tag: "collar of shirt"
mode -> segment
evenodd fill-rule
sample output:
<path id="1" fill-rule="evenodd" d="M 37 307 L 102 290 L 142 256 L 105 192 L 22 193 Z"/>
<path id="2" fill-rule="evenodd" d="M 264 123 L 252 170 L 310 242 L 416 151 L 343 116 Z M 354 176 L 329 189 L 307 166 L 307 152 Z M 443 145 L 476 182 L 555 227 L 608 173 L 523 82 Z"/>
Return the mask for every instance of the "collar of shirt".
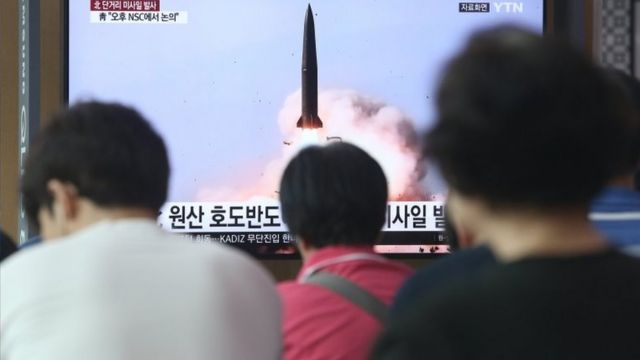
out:
<path id="1" fill-rule="evenodd" d="M 608 187 L 603 190 L 593 202 L 592 205 L 591 212 L 607 212 L 611 211 L 615 212 L 636 211 L 640 211 L 640 193 L 633 191 L 633 190 L 621 187 Z"/>
<path id="2" fill-rule="evenodd" d="M 369 259 L 373 260 L 386 261 L 382 256 L 376 254 L 372 246 L 368 245 L 349 246 L 347 245 L 334 245 L 324 247 L 317 250 L 306 260 L 298 274 L 298 278 L 299 280 L 324 267 L 324 263 L 328 266 L 345 261 L 360 260 L 365 260 Z"/>
<path id="3" fill-rule="evenodd" d="M 140 232 L 146 233 L 150 231 L 155 232 L 163 232 L 153 219 L 143 218 L 135 218 L 103 219 L 98 221 L 72 233 L 63 237 L 57 238 L 42 244 L 53 244 L 62 241 L 83 241 L 88 238 L 94 241 L 102 239 L 112 240 L 123 234 L 129 234 Z"/>

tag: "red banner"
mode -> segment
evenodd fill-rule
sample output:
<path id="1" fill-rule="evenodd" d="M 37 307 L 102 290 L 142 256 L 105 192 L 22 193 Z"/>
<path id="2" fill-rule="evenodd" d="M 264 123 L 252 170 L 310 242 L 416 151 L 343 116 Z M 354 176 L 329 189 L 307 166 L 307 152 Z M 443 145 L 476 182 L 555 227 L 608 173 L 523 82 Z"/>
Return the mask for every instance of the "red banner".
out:
<path id="1" fill-rule="evenodd" d="M 90 7 L 91 11 L 160 11 L 160 0 L 90 0 Z"/>

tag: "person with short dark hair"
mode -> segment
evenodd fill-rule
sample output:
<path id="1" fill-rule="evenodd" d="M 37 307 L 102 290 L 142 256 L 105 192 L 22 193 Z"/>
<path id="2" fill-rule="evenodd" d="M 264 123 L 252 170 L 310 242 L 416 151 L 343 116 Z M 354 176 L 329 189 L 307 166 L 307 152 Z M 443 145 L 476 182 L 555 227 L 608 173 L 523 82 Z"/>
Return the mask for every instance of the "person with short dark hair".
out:
<path id="1" fill-rule="evenodd" d="M 374 253 L 373 246 L 380 237 L 386 214 L 388 191 L 386 178 L 380 165 L 367 153 L 354 145 L 337 142 L 322 147 L 316 146 L 303 149 L 290 161 L 283 174 L 280 187 L 280 197 L 283 219 L 292 234 L 296 234 L 296 242 L 304 262 L 296 280 L 282 283 L 279 287 L 284 313 L 284 359 L 363 359 L 367 357 L 375 336 L 381 330 L 387 307 L 399 287 L 411 271 L 408 267 L 388 260 Z M 353 297 L 353 293 L 368 300 L 364 304 Z"/>
<path id="2" fill-rule="evenodd" d="M 478 272 L 473 278 L 455 282 L 424 297 L 411 310 L 394 320 L 376 345 L 373 359 L 560 359 L 587 358 L 640 359 L 640 346 L 635 329 L 640 319 L 640 262 L 615 250 L 590 222 L 587 216 L 591 201 L 616 170 L 612 160 L 622 156 L 622 149 L 611 145 L 624 139 L 624 133 L 631 129 L 629 122 L 630 107 L 616 87 L 611 86 L 601 71 L 581 54 L 556 40 L 511 27 L 500 27 L 476 33 L 447 66 L 437 93 L 437 122 L 425 139 L 426 152 L 439 166 L 450 187 L 448 200 L 453 222 L 458 232 L 489 245 L 500 264 Z"/>
<path id="3" fill-rule="evenodd" d="M 45 130 L 41 140 L 32 146 L 26 172 L 22 179 L 23 204 L 31 223 L 56 232 L 55 234 L 42 234 L 44 238 L 63 235 L 70 230 L 57 228 L 58 223 L 47 215 L 56 215 L 52 205 L 57 195 L 68 193 L 76 197 L 89 199 L 98 206 L 106 209 L 115 208 L 136 209 L 140 212 L 155 216 L 166 199 L 169 175 L 169 163 L 163 141 L 137 111 L 118 105 L 110 105 L 93 102 L 77 104 L 69 111 L 56 115 Z M 52 227 L 46 226 L 51 221 Z"/>
<path id="4" fill-rule="evenodd" d="M 640 131 L 628 131 L 628 140 L 612 146 L 620 146 L 627 149 L 618 159 L 611 159 L 620 163 L 619 168 L 614 174 L 607 187 L 599 195 L 592 204 L 590 217 L 600 231 L 617 247 L 632 255 L 640 256 L 640 190 L 635 183 L 634 175 L 640 171 Z M 617 70 L 609 70 L 609 74 L 615 82 L 619 84 L 627 94 L 630 101 L 635 107 L 632 119 L 640 128 L 640 81 L 632 76 Z"/>
<path id="5" fill-rule="evenodd" d="M 271 278 L 252 260 L 235 250 L 220 245 L 202 246 L 166 233 L 156 225 L 155 218 L 166 199 L 169 176 L 169 163 L 163 140 L 136 110 L 121 105 L 91 102 L 77 104 L 57 114 L 39 134 L 29 152 L 25 172 L 22 178 L 22 193 L 28 217 L 42 231 L 43 244 L 22 250 L 0 265 L 0 356 L 3 360 L 22 359 L 278 359 L 281 351 L 279 298 Z M 251 346 L 246 346 L 246 339 L 251 339 Z"/>
<path id="6" fill-rule="evenodd" d="M 611 161 L 618 161 L 620 165 L 608 185 L 592 202 L 589 217 L 598 229 L 613 246 L 630 255 L 640 256 L 640 192 L 640 188 L 634 186 L 634 173 L 640 171 L 640 131 L 630 130 L 626 134 L 628 139 L 609 145 L 621 148 L 626 155 Z M 498 264 L 488 246 L 468 243 L 468 239 L 462 239 L 463 250 L 459 251 L 415 272 L 400 289 L 392 305 L 392 313 L 399 314 L 411 307 L 412 303 L 418 300 L 426 294 L 454 281 L 474 276 L 477 272 Z M 613 85 L 622 87 L 622 91 L 627 92 L 630 100 L 636 107 L 636 112 L 631 113 L 636 124 L 640 124 L 640 83 L 637 79 L 618 70 L 607 70 Z"/>

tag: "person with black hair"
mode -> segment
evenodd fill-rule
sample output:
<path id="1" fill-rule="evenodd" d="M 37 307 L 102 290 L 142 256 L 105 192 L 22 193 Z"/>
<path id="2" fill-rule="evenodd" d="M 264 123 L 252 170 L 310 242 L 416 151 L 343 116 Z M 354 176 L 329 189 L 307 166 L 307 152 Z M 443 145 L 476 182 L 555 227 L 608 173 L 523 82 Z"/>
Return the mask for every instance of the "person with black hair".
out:
<path id="1" fill-rule="evenodd" d="M 164 232 L 154 221 L 166 198 L 169 175 L 169 163 L 163 140 L 137 111 L 121 105 L 89 102 L 77 104 L 57 114 L 42 130 L 29 152 L 25 172 L 22 178 L 22 191 L 26 212 L 32 224 L 40 229 L 44 243 L 20 251 L 0 264 L 0 356 L 3 360 L 24 359 L 278 359 L 281 349 L 279 298 L 273 281 L 256 263 L 238 251 L 220 245 L 202 246 Z M 251 339 L 251 346 L 246 346 L 246 339 Z"/>
<path id="2" fill-rule="evenodd" d="M 437 93 L 437 122 L 425 138 L 426 154 L 436 162 L 450 188 L 448 200 L 453 222 L 458 233 L 488 244 L 500 264 L 477 272 L 473 278 L 455 282 L 424 297 L 410 310 L 392 322 L 376 345 L 373 359 L 640 359 L 640 347 L 635 329 L 640 319 L 640 262 L 615 250 L 590 222 L 587 215 L 591 201 L 615 172 L 615 160 L 623 155 L 622 148 L 611 145 L 624 140 L 624 134 L 632 129 L 629 119 L 631 108 L 617 88 L 611 85 L 601 71 L 580 53 L 557 40 L 512 27 L 500 27 L 476 33 L 447 66 Z"/>
<path id="3" fill-rule="evenodd" d="M 366 359 L 377 333 L 381 330 L 388 306 L 398 288 L 412 270 L 399 263 L 392 262 L 374 252 L 373 246 L 380 237 L 386 214 L 388 193 L 387 180 L 380 165 L 365 151 L 348 143 L 336 142 L 322 147 L 316 146 L 304 148 L 290 161 L 283 174 L 280 186 L 280 197 L 283 219 L 294 236 L 304 263 L 296 280 L 282 283 L 279 287 L 284 313 L 284 359 Z"/>
<path id="4" fill-rule="evenodd" d="M 620 86 L 622 91 L 627 93 L 629 100 L 635 105 L 636 111 L 630 113 L 632 121 L 626 139 L 609 145 L 621 148 L 626 155 L 610 161 L 618 161 L 620 165 L 605 190 L 600 193 L 592 203 L 589 217 L 596 227 L 614 247 L 634 256 L 640 256 L 640 187 L 634 183 L 634 172 L 640 172 L 640 131 L 633 131 L 633 124 L 640 124 L 640 83 L 637 79 L 618 70 L 607 70 L 612 86 Z M 492 252 L 486 245 L 470 243 L 470 239 L 463 238 L 461 243 L 463 250 L 456 252 L 451 256 L 441 259 L 418 271 L 408 279 L 398 292 L 391 309 L 393 314 L 400 314 L 406 309 L 410 309 L 413 302 L 445 285 L 458 280 L 474 276 L 476 272 L 498 264 Z"/>
<path id="5" fill-rule="evenodd" d="M 6 234 L 0 227 L 0 262 L 1 262 L 17 251 L 17 247 L 15 243 L 8 234 Z"/>
<path id="6" fill-rule="evenodd" d="M 640 256 L 640 189 L 634 178 L 640 171 L 640 131 L 628 131 L 628 141 L 612 145 L 628 148 L 624 154 L 617 159 L 620 165 L 604 191 L 600 193 L 593 203 L 589 216 L 599 230 L 617 247 L 622 249 L 629 254 Z M 619 70 L 609 70 L 609 74 L 612 78 L 627 94 L 630 101 L 636 109 L 631 118 L 640 129 L 640 81 L 632 76 L 624 73 Z"/>

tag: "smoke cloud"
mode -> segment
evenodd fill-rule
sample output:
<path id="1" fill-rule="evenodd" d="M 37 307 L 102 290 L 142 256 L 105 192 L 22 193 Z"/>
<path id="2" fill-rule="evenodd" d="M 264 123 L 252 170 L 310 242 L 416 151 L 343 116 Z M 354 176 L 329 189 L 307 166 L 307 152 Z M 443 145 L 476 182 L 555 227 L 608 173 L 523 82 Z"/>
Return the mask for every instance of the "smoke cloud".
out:
<path id="1" fill-rule="evenodd" d="M 277 199 L 277 192 L 281 175 L 289 160 L 303 147 L 312 144 L 322 144 L 328 141 L 343 141 L 353 143 L 366 151 L 380 163 L 389 181 L 390 200 L 427 200 L 427 194 L 420 183 L 426 172 L 426 167 L 420 159 L 420 144 L 418 135 L 411 119 L 397 108 L 350 90 L 326 90 L 319 93 L 319 115 L 324 125 L 322 129 L 302 131 L 295 126 L 300 114 L 301 92 L 298 90 L 286 98 L 278 117 L 278 124 L 283 135 L 282 153 L 267 164 L 260 179 L 250 186 L 241 188 L 203 188 L 197 194 L 197 201 L 239 201 L 267 199 Z"/>

